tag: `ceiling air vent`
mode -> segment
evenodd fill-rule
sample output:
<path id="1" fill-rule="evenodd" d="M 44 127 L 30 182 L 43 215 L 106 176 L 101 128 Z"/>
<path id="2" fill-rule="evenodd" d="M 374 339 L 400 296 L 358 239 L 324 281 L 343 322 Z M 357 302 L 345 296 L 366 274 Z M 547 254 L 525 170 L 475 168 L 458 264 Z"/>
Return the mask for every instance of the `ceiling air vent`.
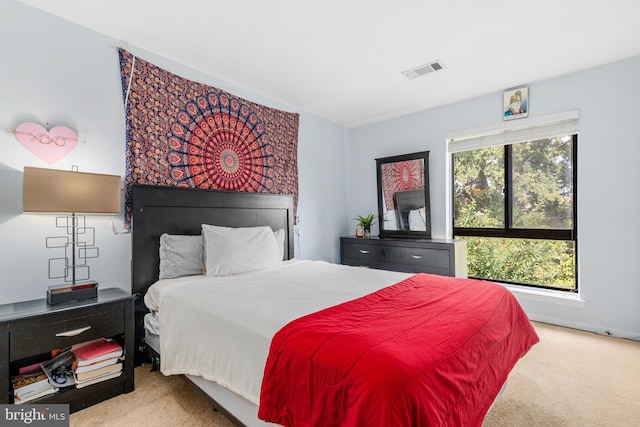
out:
<path id="1" fill-rule="evenodd" d="M 442 70 L 443 66 L 439 59 L 431 62 L 402 72 L 403 75 L 409 79 L 413 79 L 415 78 L 432 72 Z"/>

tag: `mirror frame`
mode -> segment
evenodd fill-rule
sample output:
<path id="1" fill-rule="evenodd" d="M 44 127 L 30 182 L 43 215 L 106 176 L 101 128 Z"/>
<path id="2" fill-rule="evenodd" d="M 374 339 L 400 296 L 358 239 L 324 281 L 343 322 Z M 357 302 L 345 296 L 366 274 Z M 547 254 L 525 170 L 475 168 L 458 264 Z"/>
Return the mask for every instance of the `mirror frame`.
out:
<path id="1" fill-rule="evenodd" d="M 376 159 L 378 202 L 378 216 L 379 234 L 380 238 L 398 238 L 431 239 L 431 233 L 430 197 L 429 186 L 429 151 L 419 152 Z M 422 231 L 398 230 L 385 230 L 384 225 L 384 211 L 382 168 L 383 164 L 414 160 L 422 159 L 424 163 L 424 192 L 425 208 L 426 230 Z"/>

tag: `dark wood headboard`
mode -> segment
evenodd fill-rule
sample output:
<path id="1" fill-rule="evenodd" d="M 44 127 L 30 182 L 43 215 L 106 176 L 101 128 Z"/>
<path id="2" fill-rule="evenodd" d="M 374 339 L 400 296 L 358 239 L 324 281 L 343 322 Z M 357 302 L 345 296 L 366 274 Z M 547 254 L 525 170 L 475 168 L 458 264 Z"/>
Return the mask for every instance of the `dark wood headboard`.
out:
<path id="1" fill-rule="evenodd" d="M 136 349 L 140 348 L 144 336 L 143 317 L 148 311 L 141 298 L 150 286 L 159 279 L 159 248 L 160 236 L 164 233 L 179 235 L 201 235 L 201 224 L 207 224 L 232 227 L 269 226 L 275 231 L 282 228 L 286 231 L 285 243 L 285 259 L 291 259 L 294 255 L 293 225 L 294 219 L 292 196 L 288 195 L 193 189 L 174 187 L 141 185 L 136 184 L 132 185 L 132 293 L 138 296 L 136 303 Z"/>

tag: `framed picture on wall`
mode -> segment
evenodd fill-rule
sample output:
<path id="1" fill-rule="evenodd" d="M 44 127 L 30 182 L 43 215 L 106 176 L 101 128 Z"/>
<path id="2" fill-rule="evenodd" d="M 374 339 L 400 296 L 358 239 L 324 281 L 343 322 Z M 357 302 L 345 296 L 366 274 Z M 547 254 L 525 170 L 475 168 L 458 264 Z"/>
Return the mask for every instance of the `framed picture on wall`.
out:
<path id="1" fill-rule="evenodd" d="M 503 119 L 506 120 L 510 120 L 528 117 L 529 106 L 528 87 L 526 86 L 508 90 L 504 92 Z"/>

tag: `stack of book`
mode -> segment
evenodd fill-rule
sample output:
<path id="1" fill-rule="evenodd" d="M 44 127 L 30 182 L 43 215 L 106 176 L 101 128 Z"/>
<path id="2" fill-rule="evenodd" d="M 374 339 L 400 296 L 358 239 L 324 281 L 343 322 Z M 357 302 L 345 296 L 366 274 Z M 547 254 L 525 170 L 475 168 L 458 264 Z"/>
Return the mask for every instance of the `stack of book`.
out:
<path id="1" fill-rule="evenodd" d="M 51 384 L 45 372 L 38 365 L 26 367 L 21 369 L 18 375 L 11 378 L 14 396 L 14 404 L 20 404 L 25 403 L 30 401 L 56 392 L 58 389 Z"/>
<path id="2" fill-rule="evenodd" d="M 105 338 L 101 338 L 96 340 L 90 341 L 72 346 L 71 351 L 75 356 L 75 360 L 73 366 L 76 388 L 80 388 L 117 377 L 122 373 L 123 348 L 116 342 Z"/>

